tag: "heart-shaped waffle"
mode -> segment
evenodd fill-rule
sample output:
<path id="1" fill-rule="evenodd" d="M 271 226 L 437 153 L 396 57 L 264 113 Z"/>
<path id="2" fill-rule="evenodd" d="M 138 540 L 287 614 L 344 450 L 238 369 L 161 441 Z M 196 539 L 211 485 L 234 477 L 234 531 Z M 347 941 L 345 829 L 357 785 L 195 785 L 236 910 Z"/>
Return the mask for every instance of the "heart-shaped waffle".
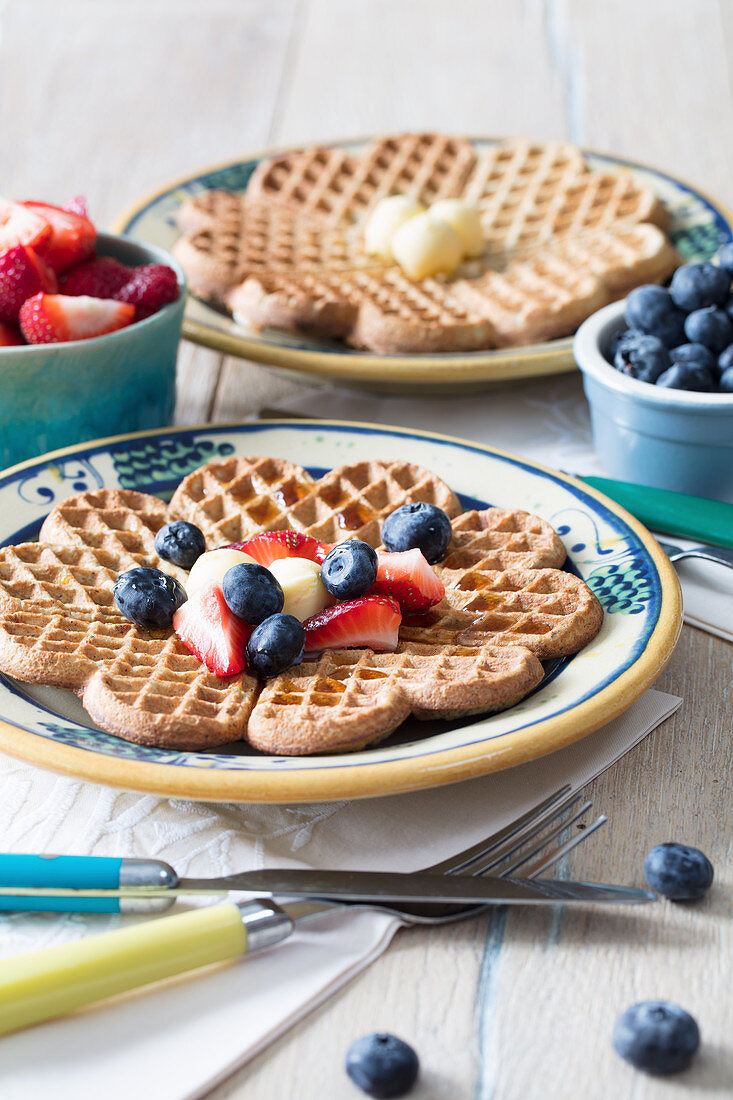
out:
<path id="1" fill-rule="evenodd" d="M 543 670 L 538 657 L 557 657 L 576 652 L 599 630 L 602 617 L 600 605 L 581 580 L 560 570 L 566 551 L 552 528 L 536 516 L 494 508 L 463 513 L 457 497 L 443 481 L 419 466 L 404 462 L 363 461 L 337 468 L 316 481 L 302 468 L 281 459 L 236 457 L 202 467 L 183 480 L 168 506 L 158 499 L 130 490 L 101 489 L 65 499 L 49 513 L 38 541 L 0 549 L 0 670 L 23 680 L 76 690 L 93 719 L 103 728 L 134 742 L 178 749 L 202 749 L 244 739 L 265 752 L 292 754 L 357 749 L 387 736 L 412 712 L 419 717 L 449 717 L 495 711 L 513 705 L 541 681 Z M 185 580 L 186 574 L 156 557 L 154 535 L 170 519 L 187 518 L 203 530 L 209 549 L 268 530 L 296 529 L 330 543 L 356 536 L 379 547 L 381 522 L 396 506 L 416 500 L 434 502 L 451 516 L 454 534 L 439 572 L 446 586 L 446 598 L 424 616 L 405 617 L 396 653 L 375 654 L 369 649 L 329 650 L 264 684 L 245 673 L 223 680 L 212 675 L 170 631 L 146 634 L 123 617 L 114 604 L 112 590 L 117 575 L 136 565 L 152 565 Z"/>
<path id="2" fill-rule="evenodd" d="M 667 212 L 654 193 L 626 172 L 589 172 L 581 151 L 565 143 L 501 142 L 477 154 L 469 140 L 425 133 L 373 139 L 358 157 L 338 148 L 310 148 L 261 161 L 243 194 L 217 190 L 198 194 L 181 205 L 178 218 L 183 234 L 173 249 L 186 271 L 193 294 L 226 305 L 236 318 L 251 325 L 312 332 L 385 354 L 454 351 L 525 344 L 569 334 L 591 313 L 641 282 L 662 280 L 680 260 L 664 232 Z M 452 276 L 411 281 L 401 270 L 364 254 L 364 224 L 378 201 L 394 194 L 409 195 L 427 205 L 443 198 L 462 198 L 480 211 L 485 243 L 484 255 L 462 264 Z"/>

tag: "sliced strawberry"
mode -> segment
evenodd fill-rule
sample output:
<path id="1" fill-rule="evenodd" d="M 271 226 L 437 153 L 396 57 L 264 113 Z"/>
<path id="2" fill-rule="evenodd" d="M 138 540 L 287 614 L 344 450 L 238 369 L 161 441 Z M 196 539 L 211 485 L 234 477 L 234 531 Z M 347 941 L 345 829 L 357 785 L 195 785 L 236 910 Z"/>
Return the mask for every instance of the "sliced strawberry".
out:
<path id="1" fill-rule="evenodd" d="M 72 296 L 84 295 L 104 299 L 116 298 L 119 292 L 129 280 L 132 269 L 112 257 L 95 257 L 70 269 L 61 280 L 61 289 L 64 294 Z"/>
<path id="2" fill-rule="evenodd" d="M 21 329 L 28 343 L 50 343 L 80 340 L 102 335 L 127 326 L 134 318 L 134 307 L 124 303 L 83 296 L 76 297 L 39 293 L 24 302 L 19 315 Z"/>
<path id="3" fill-rule="evenodd" d="M 368 595 L 357 599 L 333 605 L 303 622 L 306 637 L 305 646 L 306 652 L 317 652 L 327 648 L 367 647 L 379 651 L 392 651 L 396 648 L 401 617 L 398 603 L 389 596 Z"/>
<path id="4" fill-rule="evenodd" d="M 93 252 L 96 240 L 96 230 L 92 222 L 86 217 L 60 207 L 33 201 L 27 201 L 22 204 L 25 209 L 45 220 L 50 226 L 50 237 L 40 245 L 36 246 L 50 266 L 59 273 L 88 258 Z"/>
<path id="5" fill-rule="evenodd" d="M 377 579 L 370 592 L 391 596 L 397 600 L 403 610 L 422 611 L 440 602 L 445 593 L 444 585 L 418 548 L 402 552 L 377 551 L 378 563 Z"/>
<path id="6" fill-rule="evenodd" d="M 5 347 L 24 345 L 25 341 L 17 325 L 0 321 L 0 348 Z"/>
<path id="7" fill-rule="evenodd" d="M 62 209 L 88 219 L 89 218 L 87 201 L 85 195 L 77 195 L 62 204 Z"/>
<path id="8" fill-rule="evenodd" d="M 181 641 L 215 676 L 222 677 L 234 675 L 244 670 L 246 663 L 246 645 L 253 628 L 233 614 L 226 603 L 221 588 L 217 585 L 210 585 L 198 591 L 177 610 L 173 617 L 173 628 Z"/>
<path id="9" fill-rule="evenodd" d="M 57 276 L 29 246 L 17 245 L 0 254 L 0 320 L 17 321 L 22 304 L 29 298 L 41 291 L 53 293 L 58 289 Z"/>
<path id="10" fill-rule="evenodd" d="M 137 318 L 141 319 L 155 313 L 164 305 L 174 301 L 178 298 L 180 290 L 176 274 L 168 265 L 158 264 L 147 264 L 133 268 L 128 281 L 115 296 L 120 300 L 135 305 Z"/>
<path id="11" fill-rule="evenodd" d="M 37 213 L 30 210 L 21 204 L 0 198 L 0 253 L 20 244 L 39 249 L 51 234 L 51 227 L 47 220 Z"/>
<path id="12" fill-rule="evenodd" d="M 247 553 L 260 564 L 267 566 L 274 560 L 291 557 L 298 557 L 321 563 L 332 547 L 304 533 L 292 530 L 265 531 L 244 542 L 232 543 L 230 547 Z"/>

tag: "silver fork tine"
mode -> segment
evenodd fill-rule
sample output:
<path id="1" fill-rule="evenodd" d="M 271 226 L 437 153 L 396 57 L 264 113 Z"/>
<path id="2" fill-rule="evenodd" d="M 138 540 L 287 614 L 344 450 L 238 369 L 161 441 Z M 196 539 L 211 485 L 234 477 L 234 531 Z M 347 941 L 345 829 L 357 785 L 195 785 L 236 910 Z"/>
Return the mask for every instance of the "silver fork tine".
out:
<path id="1" fill-rule="evenodd" d="M 495 853 L 492 858 L 489 852 L 489 858 L 484 858 L 471 867 L 470 874 L 481 875 L 495 868 L 501 864 L 535 837 L 562 813 L 576 804 L 582 796 L 577 792 L 569 796 L 543 815 L 533 827 Z M 543 837 L 532 853 L 537 854 L 557 833 L 555 832 L 549 836 Z M 591 804 L 587 803 L 579 813 L 585 812 Z M 556 831 L 562 831 L 566 826 L 566 822 Z M 572 819 L 576 820 L 578 813 Z"/>
<path id="2" fill-rule="evenodd" d="M 544 835 L 536 845 L 509 866 L 503 869 L 499 874 L 506 876 L 512 874 L 515 870 L 547 849 L 551 842 L 561 835 L 568 827 L 580 819 L 592 806 L 591 800 L 584 802 L 572 816 L 557 824 L 550 833 Z"/>
<path id="3" fill-rule="evenodd" d="M 600 815 L 596 820 L 584 830 L 578 833 L 541 860 L 531 866 L 524 875 L 528 878 L 534 878 L 538 876 L 545 870 L 556 862 L 563 856 L 583 842 L 593 833 L 607 822 L 607 815 Z"/>
<path id="4" fill-rule="evenodd" d="M 520 817 L 495 833 L 474 845 L 438 863 L 421 869 L 425 872 L 453 874 L 460 872 L 490 852 L 494 851 L 508 839 L 514 837 L 522 831 L 536 822 L 537 818 L 567 796 L 570 790 L 570 785 L 565 785 Z M 531 833 L 527 836 L 528 840 L 535 833 Z"/>

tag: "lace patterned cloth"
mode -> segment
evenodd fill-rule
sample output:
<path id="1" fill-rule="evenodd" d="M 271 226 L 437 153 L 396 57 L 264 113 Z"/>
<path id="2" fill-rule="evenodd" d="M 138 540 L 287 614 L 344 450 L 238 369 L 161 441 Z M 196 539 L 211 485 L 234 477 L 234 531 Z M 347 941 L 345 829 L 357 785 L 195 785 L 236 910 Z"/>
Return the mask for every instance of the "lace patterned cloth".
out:
<path id="1" fill-rule="evenodd" d="M 581 787 L 636 744 L 680 704 L 676 698 L 651 690 L 618 720 L 575 745 L 521 767 L 461 784 L 459 799 L 452 787 L 375 800 L 294 806 L 211 805 L 122 792 L 59 777 L 0 756 L 0 829 L 4 850 L 157 857 L 169 861 L 181 874 L 214 875 L 266 865 L 308 865 L 373 869 L 414 870 L 448 856 L 487 835 L 566 782 Z M 302 925 L 291 938 L 270 951 L 215 972 L 144 991 L 98 1008 L 2 1038 L 3 1100 L 52 1095 L 58 1100 L 104 1095 L 106 1100 L 128 1100 L 130 1095 L 155 1096 L 157 1100 L 190 1100 L 203 1094 L 363 968 L 386 947 L 399 924 L 391 917 L 362 910 L 324 913 Z M 0 916 L 0 958 L 110 929 L 134 918 L 6 914 Z"/>

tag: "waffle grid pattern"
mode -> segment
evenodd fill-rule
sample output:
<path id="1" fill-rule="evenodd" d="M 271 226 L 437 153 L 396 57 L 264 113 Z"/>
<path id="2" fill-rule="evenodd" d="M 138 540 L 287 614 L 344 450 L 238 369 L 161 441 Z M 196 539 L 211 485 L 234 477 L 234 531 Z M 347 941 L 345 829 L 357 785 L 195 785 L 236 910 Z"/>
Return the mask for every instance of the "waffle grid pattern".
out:
<path id="1" fill-rule="evenodd" d="M 408 134 L 371 141 L 359 158 L 337 149 L 309 149 L 263 161 L 252 175 L 245 196 L 199 195 L 182 206 L 179 221 L 184 234 L 173 249 L 186 269 L 195 294 L 224 303 L 238 320 L 251 325 L 312 332 L 385 354 L 452 351 L 524 344 L 567 334 L 594 310 L 642 281 L 663 279 L 679 259 L 661 230 L 667 214 L 659 200 L 628 173 L 590 172 L 579 149 L 563 143 L 504 142 L 477 155 L 469 141 L 433 134 Z M 462 265 L 451 277 L 411 282 L 395 267 L 387 267 L 363 253 L 362 227 L 370 210 L 383 196 L 409 193 L 427 204 L 444 197 L 464 197 L 481 211 L 486 243 L 484 255 Z"/>
<path id="2" fill-rule="evenodd" d="M 292 528 L 326 542 L 337 542 L 349 537 L 360 538 L 378 545 L 380 520 L 400 505 L 415 500 L 424 500 L 436 504 L 453 516 L 460 514 L 460 504 L 448 486 L 427 471 L 408 463 L 363 462 L 339 468 L 315 483 L 305 471 L 279 460 L 235 458 L 227 462 L 205 467 L 186 478 L 173 496 L 170 507 L 170 515 L 196 523 L 212 543 L 244 541 L 260 531 Z"/>
<path id="3" fill-rule="evenodd" d="M 537 682 L 538 662 L 529 652 L 517 648 L 445 646 L 437 651 L 410 643 L 401 645 L 395 654 L 377 654 L 370 650 L 328 651 L 318 658 L 274 679 L 264 688 L 251 716 L 248 737 L 255 746 L 268 750 L 274 739 L 282 751 L 302 751 L 302 743 L 318 738 L 320 729 L 327 725 L 329 742 L 320 747 L 332 751 L 343 747 L 342 739 L 348 738 L 348 747 L 359 748 L 395 729 L 412 710 L 419 716 L 464 711 L 472 705 L 484 712 L 505 704 L 507 686 L 518 695 L 530 689 L 525 685 Z"/>
<path id="4" fill-rule="evenodd" d="M 538 656 L 558 656 L 576 651 L 599 629 L 602 612 L 595 598 L 580 580 L 553 568 L 525 568 L 561 560 L 562 546 L 550 527 L 534 516 L 495 509 L 463 514 L 451 489 L 432 473 L 407 462 L 364 461 L 335 469 L 316 482 L 301 468 L 281 459 L 231 458 L 204 467 L 183 479 L 169 507 L 141 493 L 108 490 L 67 499 L 51 512 L 44 526 L 61 536 L 59 544 L 24 544 L 0 549 L 0 669 L 21 679 L 79 690 L 89 714 L 106 730 L 139 742 L 183 749 L 211 747 L 244 737 L 266 752 L 303 753 L 359 747 L 388 735 L 412 710 L 420 716 L 485 712 L 512 705 L 543 678 Z M 130 548 L 119 542 L 119 532 L 145 533 L 142 546 L 151 545 L 155 525 L 182 514 L 201 525 L 210 548 L 258 530 L 294 527 L 330 543 L 357 536 L 378 545 L 381 518 L 406 500 L 432 500 L 454 517 L 455 534 L 443 572 L 447 596 L 439 606 L 411 623 L 405 616 L 397 654 L 374 654 L 370 650 L 330 651 L 262 686 L 245 674 L 222 681 L 210 674 L 173 635 L 143 635 L 116 610 L 112 597 L 113 580 L 130 565 Z M 498 558 L 507 569 L 491 569 Z"/>
<path id="5" fill-rule="evenodd" d="M 460 195 L 477 158 L 469 141 L 438 135 L 425 133 L 374 139 L 359 158 L 353 157 L 338 149 L 316 148 L 267 160 L 254 171 L 246 192 L 251 201 L 267 201 L 285 206 L 304 214 L 311 214 L 330 225 L 356 223 L 382 198 L 395 193 L 410 195 L 426 204 L 445 198 Z"/>

